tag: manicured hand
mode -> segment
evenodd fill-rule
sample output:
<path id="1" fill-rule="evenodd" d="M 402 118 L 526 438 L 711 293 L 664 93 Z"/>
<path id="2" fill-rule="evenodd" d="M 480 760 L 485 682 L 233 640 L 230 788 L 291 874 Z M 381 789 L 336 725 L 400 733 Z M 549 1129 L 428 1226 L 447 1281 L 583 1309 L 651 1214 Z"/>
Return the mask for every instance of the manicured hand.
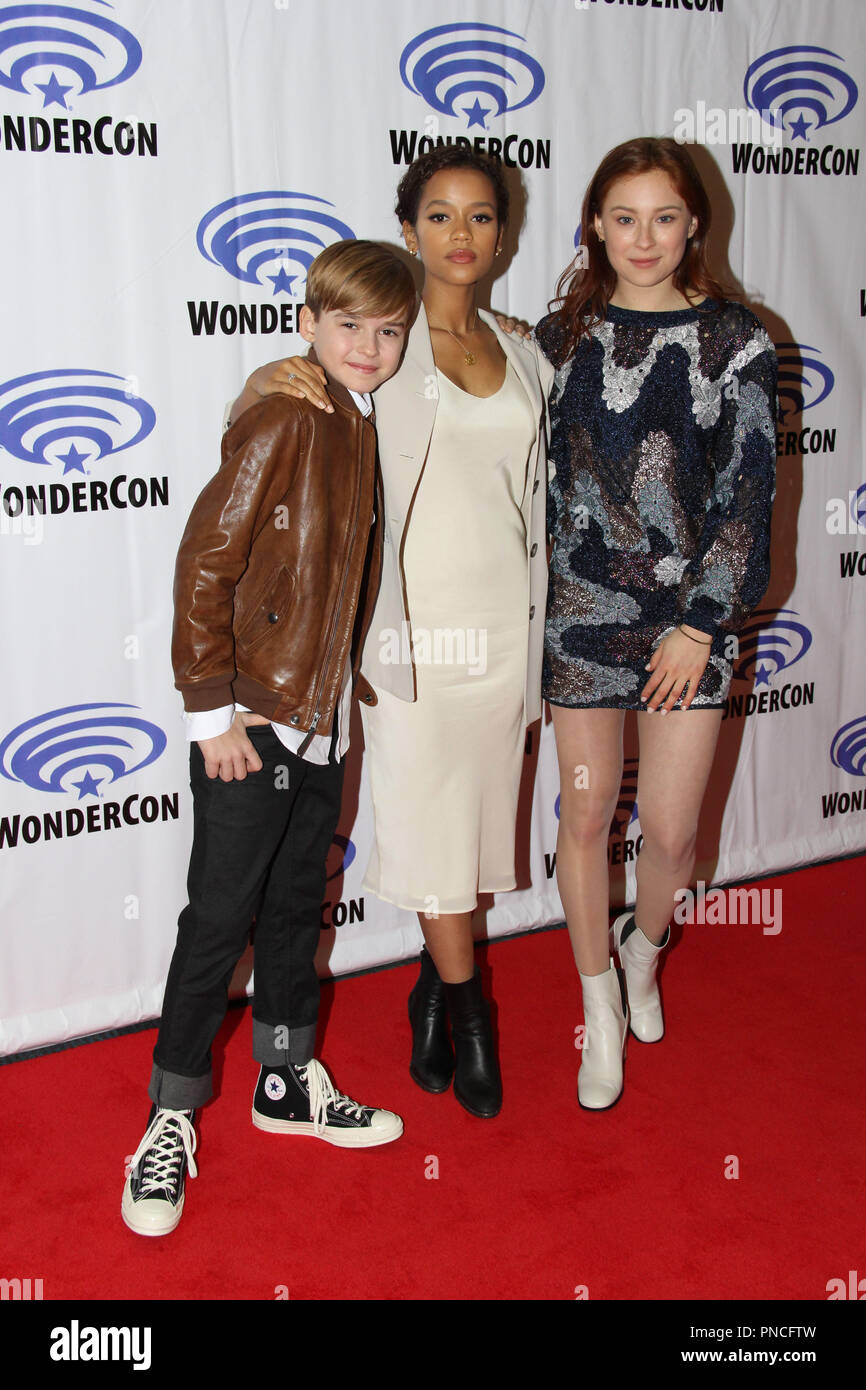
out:
<path id="1" fill-rule="evenodd" d="M 253 372 L 247 381 L 247 386 L 260 396 L 280 393 L 307 400 L 329 413 L 334 412 L 325 390 L 326 378 L 322 368 L 309 362 L 306 357 L 295 356 L 277 362 L 266 364 Z"/>
<path id="2" fill-rule="evenodd" d="M 691 704 L 709 659 L 710 647 L 708 634 L 689 628 L 698 640 L 694 640 L 678 629 L 668 634 L 658 643 L 646 668 L 651 674 L 641 693 L 641 701 L 646 703 L 647 710 L 654 711 L 661 707 L 663 713 L 670 711 L 682 696 L 681 709 L 687 709 Z"/>
<path id="3" fill-rule="evenodd" d="M 262 762 L 236 715 L 235 720 L 229 730 L 218 736 L 198 741 L 204 760 L 206 774 L 211 779 L 218 777 L 225 782 L 245 779 L 247 773 L 261 770 Z"/>
<path id="4" fill-rule="evenodd" d="M 532 333 L 532 326 L 522 320 L 496 313 L 495 312 L 494 316 L 499 327 L 508 334 L 515 333 L 521 338 L 526 338 Z"/>

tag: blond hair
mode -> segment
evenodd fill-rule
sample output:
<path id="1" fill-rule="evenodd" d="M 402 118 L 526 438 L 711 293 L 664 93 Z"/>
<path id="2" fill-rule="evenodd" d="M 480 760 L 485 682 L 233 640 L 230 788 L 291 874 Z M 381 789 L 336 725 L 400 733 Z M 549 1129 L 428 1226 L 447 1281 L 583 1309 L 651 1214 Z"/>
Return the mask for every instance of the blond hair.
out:
<path id="1" fill-rule="evenodd" d="M 308 273 L 306 292 L 306 305 L 317 319 L 321 313 L 334 310 L 374 317 L 393 316 L 395 320 L 405 317 L 408 325 L 414 317 L 417 296 L 413 278 L 408 268 L 391 250 L 369 241 L 352 239 L 336 242 L 325 249 L 313 262 Z"/>

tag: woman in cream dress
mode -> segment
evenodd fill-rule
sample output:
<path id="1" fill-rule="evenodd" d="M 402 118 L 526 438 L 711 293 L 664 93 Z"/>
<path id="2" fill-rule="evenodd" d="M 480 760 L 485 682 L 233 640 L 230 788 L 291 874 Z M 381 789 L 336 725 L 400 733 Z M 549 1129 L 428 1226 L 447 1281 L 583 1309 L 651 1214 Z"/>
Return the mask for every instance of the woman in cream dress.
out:
<path id="1" fill-rule="evenodd" d="M 472 916 L 479 894 L 514 888 L 516 811 L 526 727 L 541 715 L 540 676 L 547 580 L 545 543 L 547 396 L 554 372 L 536 346 L 501 331 L 493 315 L 476 308 L 476 288 L 500 254 L 509 198 L 498 163 L 470 150 L 442 145 L 413 161 L 400 183 L 396 210 L 407 247 L 425 266 L 422 300 L 401 367 L 374 395 L 386 510 L 382 583 L 363 654 L 361 704 L 375 821 L 375 844 L 365 884 L 381 898 L 417 912 L 425 941 L 419 978 L 408 1000 L 414 1039 L 410 1072 L 422 1088 L 438 1093 L 453 1083 L 458 1101 L 475 1116 L 492 1117 L 501 1108 L 501 1078 L 474 952 Z M 303 358 L 263 366 L 252 376 L 233 413 L 269 391 L 282 390 L 322 401 L 322 376 Z"/>

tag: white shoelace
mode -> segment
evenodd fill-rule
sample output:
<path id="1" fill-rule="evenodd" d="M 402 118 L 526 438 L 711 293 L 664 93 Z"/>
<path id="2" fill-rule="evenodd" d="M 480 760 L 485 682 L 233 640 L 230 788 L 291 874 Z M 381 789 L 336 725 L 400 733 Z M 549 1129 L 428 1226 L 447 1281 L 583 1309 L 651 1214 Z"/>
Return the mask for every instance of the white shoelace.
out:
<path id="1" fill-rule="evenodd" d="M 194 1128 L 185 1112 L 159 1108 L 130 1162 L 130 1171 L 134 1170 L 143 1156 L 149 1154 L 145 1164 L 140 1192 L 142 1196 L 148 1196 L 158 1190 L 173 1191 L 176 1186 L 179 1168 L 179 1157 L 181 1149 L 185 1150 L 190 1177 L 197 1177 L 197 1170 L 193 1156 L 198 1141 Z"/>
<path id="2" fill-rule="evenodd" d="M 306 1066 L 301 1074 L 302 1078 L 307 1084 L 311 1116 L 316 1134 L 322 1134 L 327 1124 L 327 1111 L 329 1106 L 337 1111 L 356 1112 L 359 1119 L 363 1113 L 364 1107 L 355 1102 L 345 1095 L 336 1090 L 326 1071 L 316 1059 L 312 1059 Z"/>

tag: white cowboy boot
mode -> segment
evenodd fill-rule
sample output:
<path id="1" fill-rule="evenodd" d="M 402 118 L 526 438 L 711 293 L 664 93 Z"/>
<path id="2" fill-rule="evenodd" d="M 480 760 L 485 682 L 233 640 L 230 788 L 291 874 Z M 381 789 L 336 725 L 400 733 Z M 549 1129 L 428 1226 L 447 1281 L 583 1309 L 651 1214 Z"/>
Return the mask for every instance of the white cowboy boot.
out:
<path id="1" fill-rule="evenodd" d="M 632 1033 L 641 1041 L 647 1043 L 657 1042 L 664 1036 L 664 1025 L 656 975 L 660 953 L 669 942 L 670 932 L 669 926 L 661 943 L 657 946 L 650 942 L 636 924 L 633 913 L 624 913 L 618 917 L 610 930 L 610 948 L 613 955 L 618 954 L 625 977 Z"/>
<path id="2" fill-rule="evenodd" d="M 620 1097 L 623 1086 L 623 1060 L 625 1055 L 628 1024 L 628 1008 L 624 1003 L 618 975 L 612 959 L 607 972 L 594 976 L 579 974 L 582 990 L 586 1032 L 578 1081 L 578 1100 L 583 1109 L 610 1109 Z"/>

